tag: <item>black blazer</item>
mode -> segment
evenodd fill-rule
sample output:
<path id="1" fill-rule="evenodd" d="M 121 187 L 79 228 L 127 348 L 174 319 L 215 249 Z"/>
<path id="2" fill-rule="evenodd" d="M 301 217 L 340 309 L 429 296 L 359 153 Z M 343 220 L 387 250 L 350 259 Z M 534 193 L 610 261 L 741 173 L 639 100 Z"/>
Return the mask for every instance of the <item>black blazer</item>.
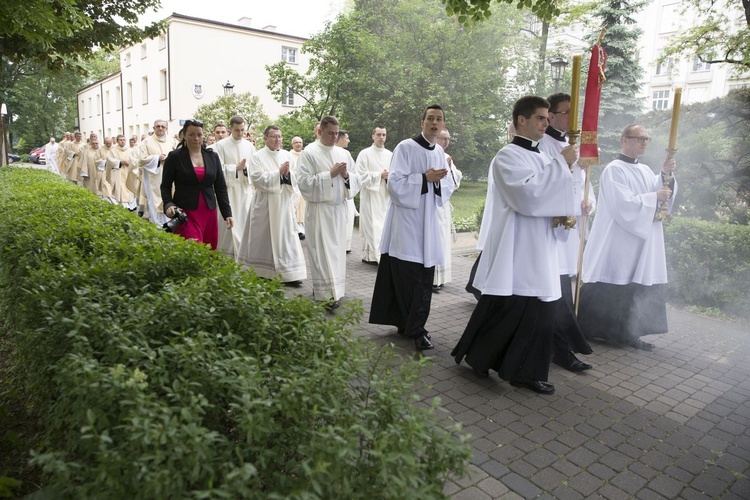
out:
<path id="1" fill-rule="evenodd" d="M 223 218 L 232 217 L 232 213 L 225 180 L 219 158 L 215 152 L 202 148 L 202 154 L 205 171 L 205 177 L 200 183 L 192 165 L 188 148 L 184 146 L 170 152 L 165 160 L 161 186 L 161 193 L 165 214 L 169 206 L 176 206 L 181 208 L 194 210 L 198 208 L 199 202 L 199 193 L 202 193 L 210 209 L 215 209 L 218 201 L 218 205 Z M 174 194 L 172 194 L 172 187 L 174 183 Z"/>

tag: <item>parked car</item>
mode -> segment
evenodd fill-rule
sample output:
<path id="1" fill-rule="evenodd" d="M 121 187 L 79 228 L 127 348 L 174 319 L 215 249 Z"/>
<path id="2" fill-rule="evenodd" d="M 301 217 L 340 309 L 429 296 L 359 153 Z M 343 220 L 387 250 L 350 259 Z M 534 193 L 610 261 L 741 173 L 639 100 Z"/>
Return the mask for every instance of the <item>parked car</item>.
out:
<path id="1" fill-rule="evenodd" d="M 13 163 L 21 161 L 20 160 L 20 156 L 16 154 L 12 153 L 8 153 L 8 159 L 9 163 Z"/>
<path id="2" fill-rule="evenodd" d="M 40 164 L 46 164 L 46 159 L 44 151 L 44 147 L 38 147 L 31 150 L 29 154 L 29 161 L 33 163 Z"/>

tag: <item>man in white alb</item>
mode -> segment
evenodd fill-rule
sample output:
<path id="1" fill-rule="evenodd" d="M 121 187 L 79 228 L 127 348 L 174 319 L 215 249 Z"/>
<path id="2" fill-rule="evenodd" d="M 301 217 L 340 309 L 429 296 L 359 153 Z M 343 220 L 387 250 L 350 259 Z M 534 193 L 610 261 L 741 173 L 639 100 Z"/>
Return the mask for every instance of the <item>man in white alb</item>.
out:
<path id="1" fill-rule="evenodd" d="M 351 163 L 351 155 L 345 150 L 335 146 L 339 128 L 338 120 L 332 116 L 326 116 L 321 120 L 319 139 L 306 147 L 300 156 L 297 167 L 299 189 L 307 204 L 305 223 L 307 248 L 309 252 L 314 299 L 325 303 L 327 308 L 331 311 L 340 305 L 340 300 L 345 294 L 346 270 L 346 238 L 347 200 L 353 198 L 360 189 L 359 177 L 349 174 L 349 168 L 355 167 Z"/>
<path id="2" fill-rule="evenodd" d="M 137 162 L 139 169 L 141 184 L 141 199 L 138 203 L 144 206 L 144 218 L 161 227 L 170 219 L 163 213 L 163 204 L 160 189 L 163 171 L 163 163 L 169 153 L 176 148 L 177 143 L 175 139 L 168 134 L 168 126 L 166 120 L 156 120 L 153 125 L 153 133 L 145 138 L 134 152 L 134 158 Z"/>
<path id="3" fill-rule="evenodd" d="M 578 159 L 576 146 L 569 146 L 553 159 L 537 147 L 548 125 L 548 102 L 539 96 L 525 96 L 514 104 L 512 115 L 517 133 L 511 142 L 498 152 L 490 166 L 490 179 L 479 241 L 483 250 L 472 285 L 482 293 L 461 338 L 451 354 L 458 364 L 465 360 L 479 376 L 486 377 L 491 369 L 496 370 L 502 379 L 542 394 L 554 394 L 555 387 L 547 382 L 556 312 L 556 301 L 561 297 L 560 276 L 557 251 L 557 241 L 552 222 L 553 217 L 573 215 L 576 202 L 573 189 L 573 176 L 569 167 Z"/>
<path id="4" fill-rule="evenodd" d="M 249 175 L 255 191 L 252 201 L 252 207 L 240 248 L 238 261 L 254 268 L 257 275 L 266 278 L 280 277 L 284 285 L 298 287 L 306 276 L 306 266 L 304 254 L 297 233 L 291 200 L 296 186 L 296 176 L 291 169 L 293 161 L 290 153 L 282 149 L 282 133 L 278 126 L 270 125 L 264 130 L 264 139 L 266 146 L 252 156 Z"/>
<path id="5" fill-rule="evenodd" d="M 572 165 L 574 193 L 577 203 L 574 207 L 576 219 L 576 226 L 568 227 L 563 218 L 556 219 L 553 225 L 558 236 L 558 252 L 562 298 L 558 301 L 555 330 L 553 338 L 552 361 L 567 370 L 574 372 L 578 372 L 594 368 L 591 364 L 583 362 L 576 357 L 574 353 L 589 354 L 593 352 L 580 329 L 575 315 L 571 279 L 577 275 L 580 240 L 579 226 L 584 222 L 581 217 L 582 213 L 590 213 L 595 202 L 593 187 L 589 186 L 588 206 L 584 207 L 585 173 L 576 162 Z M 567 133 L 569 126 L 570 95 L 563 93 L 556 93 L 547 98 L 550 105 L 549 114 L 549 124 L 538 146 L 540 150 L 552 157 L 559 155 L 568 144 Z"/>
<path id="6" fill-rule="evenodd" d="M 677 187 L 672 175 L 676 167 L 675 159 L 667 157 L 658 175 L 639 161 L 651 139 L 647 131 L 642 125 L 629 125 L 623 131 L 621 137 L 621 154 L 603 170 L 599 182 L 598 210 L 584 254 L 581 292 L 578 321 L 585 336 L 645 350 L 652 350 L 655 346 L 640 339 L 644 335 L 666 333 L 668 329 L 665 298 L 667 275 L 663 223 L 656 215 L 662 205 L 671 212 Z"/>
<path id="7" fill-rule="evenodd" d="M 351 253 L 351 243 L 353 235 L 353 230 L 355 218 L 357 214 L 356 207 L 353 199 L 347 199 L 347 220 L 346 225 L 347 229 L 346 238 L 346 254 Z M 344 130 L 339 130 L 336 146 L 345 149 L 349 155 L 348 165 L 352 166 L 351 170 L 355 171 L 355 163 L 347 148 L 350 141 L 348 131 Z"/>
<path id="8" fill-rule="evenodd" d="M 377 265 L 380 261 L 380 245 L 389 199 L 387 184 L 388 171 L 393 153 L 384 147 L 387 136 L 387 130 L 383 127 L 375 127 L 372 134 L 373 145 L 359 152 L 356 164 L 356 173 L 360 178 L 362 186 L 360 193 L 360 230 L 362 242 L 362 261 L 369 264 Z"/>
<path id="9" fill-rule="evenodd" d="M 295 220 L 297 225 L 298 236 L 300 240 L 305 240 L 305 235 L 304 220 L 305 216 L 306 202 L 299 192 L 299 188 L 295 186 L 295 195 L 293 199 L 293 203 L 295 216 Z M 296 135 L 292 140 L 291 144 L 292 148 L 290 152 L 293 158 L 292 170 L 296 173 L 296 167 L 299 157 L 302 153 L 304 144 L 302 138 Z"/>
<path id="10" fill-rule="evenodd" d="M 253 192 L 247 169 L 252 156 L 256 151 L 254 145 L 245 138 L 246 125 L 243 117 L 235 116 L 230 119 L 230 135 L 215 144 L 214 150 L 219 156 L 224 172 L 228 194 L 234 220 L 234 225 L 233 229 L 227 229 L 222 219 L 219 225 L 219 234 L 218 249 L 228 256 L 236 259 L 245 231 L 245 224 L 250 214 Z M 221 129 L 217 124 L 215 132 Z M 221 215 L 217 210 L 217 215 L 220 219 Z"/>
<path id="11" fill-rule="evenodd" d="M 45 145 L 44 150 L 47 166 L 50 171 L 59 175 L 60 173 L 57 163 L 57 154 L 59 146 L 56 142 L 55 138 L 51 137 L 48 143 Z"/>
<path id="12" fill-rule="evenodd" d="M 445 284 L 452 281 L 452 255 L 451 255 L 454 232 L 452 217 L 453 205 L 449 202 L 437 208 L 438 220 L 440 230 L 440 234 L 444 260 L 443 264 L 435 266 L 435 274 L 433 282 L 433 292 L 439 292 Z M 457 169 L 451 156 L 446 152 L 445 157 L 449 174 L 456 185 L 455 189 L 459 188 L 463 175 L 461 171 Z M 445 152 L 450 145 L 451 137 L 449 130 L 443 129 L 438 137 L 437 142 Z"/>
<path id="13" fill-rule="evenodd" d="M 456 186 L 448 172 L 443 149 L 435 142 L 446 124 L 443 109 L 436 104 L 425 108 L 421 122 L 421 133 L 414 137 L 400 142 L 394 150 L 388 177 L 388 189 L 391 201 L 387 213 L 381 243 L 381 258 L 373 293 L 369 323 L 396 326 L 399 334 L 412 338 L 416 351 L 434 349 L 431 338 L 425 327 L 430 311 L 435 266 L 444 262 L 437 217 L 437 207 L 447 203 Z"/>

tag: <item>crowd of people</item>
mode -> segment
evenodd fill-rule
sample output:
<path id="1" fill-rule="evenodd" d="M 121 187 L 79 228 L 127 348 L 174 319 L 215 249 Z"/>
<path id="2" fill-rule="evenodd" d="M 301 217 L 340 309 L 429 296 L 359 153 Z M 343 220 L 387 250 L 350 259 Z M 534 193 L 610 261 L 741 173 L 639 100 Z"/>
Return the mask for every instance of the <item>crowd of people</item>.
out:
<path id="1" fill-rule="evenodd" d="M 284 151 L 282 130 L 273 124 L 263 131 L 263 146 L 249 139 L 246 121 L 238 115 L 206 132 L 200 120 L 187 120 L 175 138 L 168 134 L 166 120 L 155 120 L 153 131 L 139 142 L 136 137 L 105 138 L 102 146 L 94 133 L 84 142 L 79 131 L 47 144 L 50 168 L 100 197 L 131 210 L 159 226 L 209 245 L 266 278 L 280 278 L 286 286 L 299 287 L 308 276 L 301 240 L 306 241 L 314 299 L 332 312 L 346 295 L 346 254 L 350 252 L 354 218 L 359 215 L 363 262 L 378 267 L 369 322 L 396 327 L 398 333 L 412 339 L 417 352 L 434 348 L 433 338 L 426 329 L 432 295 L 452 280 L 450 246 L 455 236 L 450 199 L 464 177 L 447 151 L 451 140 L 443 108 L 433 104 L 424 110 L 418 135 L 400 142 L 392 151 L 385 148 L 387 130 L 383 125 L 372 128 L 372 144 L 354 159 L 347 149 L 349 138 L 334 116 L 326 116 L 314 126 L 316 140 L 305 147 L 300 137 L 293 137 L 291 151 Z M 576 373 L 593 367 L 575 356 L 593 353 L 587 339 L 598 339 L 642 349 L 654 349 L 639 337 L 667 331 L 664 289 L 667 280 L 662 222 L 656 215 L 661 206 L 671 209 L 676 189 L 674 158 L 666 158 L 659 175 L 638 161 L 651 138 L 643 126 L 631 125 L 621 133 L 621 154 L 605 168 L 600 180 L 598 203 L 577 160 L 579 151 L 566 140 L 571 96 L 556 93 L 547 99 L 529 95 L 515 102 L 512 119 L 515 136 L 490 162 L 486 202 L 477 247 L 480 252 L 467 287 L 479 301 L 452 355 L 457 363 L 466 362 L 480 378 L 495 370 L 502 379 L 545 395 L 555 391 L 547 380 L 550 361 Z M 581 264 L 578 243 L 586 229 L 583 220 L 596 209 L 597 213 Z M 579 316 L 574 313 L 572 281 L 583 267 Z M 352 200 L 360 193 L 359 213 Z"/>

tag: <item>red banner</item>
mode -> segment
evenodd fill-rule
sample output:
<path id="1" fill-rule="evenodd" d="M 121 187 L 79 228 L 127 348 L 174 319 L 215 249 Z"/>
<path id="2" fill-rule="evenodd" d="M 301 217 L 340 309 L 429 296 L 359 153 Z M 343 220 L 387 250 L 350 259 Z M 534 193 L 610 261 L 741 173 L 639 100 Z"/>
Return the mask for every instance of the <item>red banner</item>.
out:
<path id="1" fill-rule="evenodd" d="M 600 41 L 592 47 L 589 71 L 587 81 L 581 130 L 579 166 L 584 167 L 600 164 L 599 157 L 597 138 L 599 111 L 602 87 L 606 79 L 604 72 L 607 57 L 606 52 L 601 43 L 601 36 Z"/>

